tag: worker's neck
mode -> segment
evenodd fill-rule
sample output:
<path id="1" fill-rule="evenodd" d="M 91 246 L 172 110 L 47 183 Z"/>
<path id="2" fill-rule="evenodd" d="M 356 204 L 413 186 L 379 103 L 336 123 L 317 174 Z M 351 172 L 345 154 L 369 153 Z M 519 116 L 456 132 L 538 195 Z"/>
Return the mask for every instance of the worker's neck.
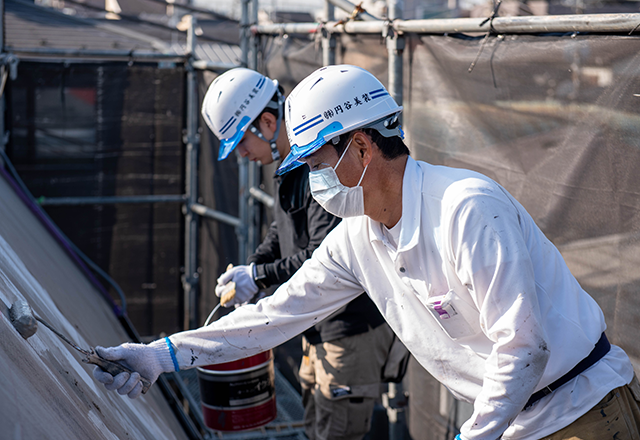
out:
<path id="1" fill-rule="evenodd" d="M 365 214 L 373 220 L 384 224 L 387 228 L 391 228 L 399 222 L 402 216 L 402 190 L 404 173 L 408 156 L 405 155 L 392 160 L 377 160 L 373 170 L 368 171 L 367 173 L 371 172 L 371 177 L 377 176 L 369 179 L 368 185 L 363 185 L 365 204 Z"/>
<path id="2" fill-rule="evenodd" d="M 286 125 L 283 119 L 281 128 L 276 141 L 276 146 L 282 160 L 289 154 L 290 150 L 290 144 L 286 132 Z"/>

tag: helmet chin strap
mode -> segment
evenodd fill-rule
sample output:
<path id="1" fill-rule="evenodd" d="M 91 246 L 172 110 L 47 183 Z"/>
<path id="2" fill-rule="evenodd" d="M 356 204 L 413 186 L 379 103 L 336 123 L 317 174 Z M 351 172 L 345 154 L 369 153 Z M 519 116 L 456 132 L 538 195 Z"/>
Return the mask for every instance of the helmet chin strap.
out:
<path id="1" fill-rule="evenodd" d="M 267 140 L 261 132 L 255 126 L 251 125 L 249 128 L 252 133 L 265 142 L 269 143 L 271 150 L 271 156 L 275 162 L 281 158 L 276 144 L 276 140 L 278 136 L 279 131 L 280 121 L 278 121 L 277 125 L 277 129 L 274 138 L 271 140 Z"/>
<path id="2" fill-rule="evenodd" d="M 274 134 L 274 138 L 270 141 L 271 152 L 273 160 L 277 161 L 281 159 L 281 157 L 276 145 L 276 141 L 278 137 L 281 126 L 282 117 L 281 112 L 280 110 L 279 113 L 277 122 L 276 129 L 276 130 Z"/>
<path id="3" fill-rule="evenodd" d="M 281 157 L 278 150 L 277 150 L 275 142 L 271 143 L 271 152 L 273 160 L 276 161 L 280 160 Z"/>
<path id="4" fill-rule="evenodd" d="M 273 137 L 271 140 L 267 140 L 257 127 L 252 124 L 249 128 L 252 133 L 265 142 L 269 143 L 271 150 L 272 160 L 277 161 L 281 159 L 280 153 L 277 148 L 276 142 L 278 138 L 281 126 L 283 116 L 282 111 L 282 104 L 284 100 L 283 96 L 278 89 L 278 115 L 276 125 L 276 129 Z"/>

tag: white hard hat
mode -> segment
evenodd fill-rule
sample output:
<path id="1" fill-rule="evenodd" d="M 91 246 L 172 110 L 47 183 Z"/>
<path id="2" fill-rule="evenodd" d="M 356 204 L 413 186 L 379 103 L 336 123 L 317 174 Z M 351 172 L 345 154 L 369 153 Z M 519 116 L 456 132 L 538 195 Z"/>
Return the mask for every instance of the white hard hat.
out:
<path id="1" fill-rule="evenodd" d="M 370 73 L 362 68 L 350 65 L 335 65 L 318 69 L 298 84 L 290 94 L 285 103 L 285 119 L 291 151 L 277 171 L 279 175 L 302 164 L 302 159 L 316 151 L 335 137 L 359 128 L 371 127 L 376 129 L 385 137 L 396 136 L 404 137 L 400 127 L 394 125 L 402 109 L 389 94 L 381 82 Z M 395 128 L 389 130 L 387 126 Z"/>
<path id="2" fill-rule="evenodd" d="M 204 98 L 202 108 L 202 115 L 207 125 L 220 141 L 218 160 L 225 159 L 238 144 L 251 124 L 267 106 L 278 89 L 278 80 L 272 80 L 253 70 L 245 68 L 234 68 L 217 77 L 209 87 Z"/>

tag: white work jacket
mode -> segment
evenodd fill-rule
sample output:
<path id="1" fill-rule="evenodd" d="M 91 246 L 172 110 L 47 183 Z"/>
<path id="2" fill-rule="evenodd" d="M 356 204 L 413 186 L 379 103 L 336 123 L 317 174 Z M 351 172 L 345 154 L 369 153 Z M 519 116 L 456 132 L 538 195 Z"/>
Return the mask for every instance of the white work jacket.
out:
<path id="1" fill-rule="evenodd" d="M 347 219 L 335 228 L 301 269 L 273 295 L 255 305 L 244 306 L 206 327 L 171 336 L 181 368 L 230 361 L 273 348 L 319 322 L 366 290 L 394 331 L 424 368 L 460 399 L 474 403 L 474 412 L 461 430 L 464 439 L 538 439 L 570 424 L 601 400 L 609 391 L 632 381 L 633 368 L 625 352 L 615 345 L 601 361 L 526 411 L 521 411 L 532 393 L 557 380 L 589 354 L 606 328 L 602 311 L 571 274 L 558 250 L 541 232 L 525 209 L 497 183 L 475 172 L 431 165 L 408 158 L 403 179 L 402 220 L 397 251 L 390 252 L 381 224 L 365 216 Z"/>

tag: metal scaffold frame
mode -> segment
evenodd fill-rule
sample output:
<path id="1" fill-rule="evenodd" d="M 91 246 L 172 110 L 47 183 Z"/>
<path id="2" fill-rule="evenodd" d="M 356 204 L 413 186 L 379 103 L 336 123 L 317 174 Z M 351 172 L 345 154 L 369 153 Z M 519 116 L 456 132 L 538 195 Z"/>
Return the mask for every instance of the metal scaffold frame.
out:
<path id="1" fill-rule="evenodd" d="M 288 34 L 321 34 L 324 65 L 336 64 L 336 34 L 348 33 L 352 35 L 363 34 L 379 34 L 385 39 L 388 57 L 388 91 L 398 104 L 403 106 L 403 53 L 405 46 L 404 33 L 429 34 L 470 33 L 517 34 L 564 33 L 575 35 L 580 32 L 601 33 L 627 33 L 631 35 L 640 28 L 640 14 L 605 14 L 549 16 L 529 16 L 416 20 L 403 20 L 403 0 L 386 0 L 387 10 L 387 19 L 376 18 L 347 0 L 325 0 L 324 23 L 277 23 L 266 25 L 254 25 L 251 29 L 252 39 L 262 35 L 276 37 Z M 401 384 L 390 383 L 387 392 L 383 394 L 382 399 L 389 421 L 389 440 L 403 439 L 404 397 Z M 335 6 L 350 14 L 346 20 L 335 21 Z"/>
<path id="2" fill-rule="evenodd" d="M 258 188 L 259 169 L 256 164 L 238 157 L 239 173 L 239 218 L 216 210 L 198 203 L 198 170 L 200 146 L 199 108 L 197 74 L 198 69 L 219 72 L 241 66 L 195 59 L 197 40 L 195 30 L 197 26 L 197 14 L 205 11 L 190 7 L 184 7 L 192 12 L 187 33 L 187 47 L 184 55 L 172 53 L 161 53 L 138 50 L 129 51 L 119 50 L 98 50 L 39 48 L 27 49 L 6 53 L 2 40 L 0 58 L 3 68 L 3 76 L 16 77 L 19 60 L 46 60 L 54 62 L 97 60 L 160 62 L 172 62 L 184 64 L 186 73 L 186 120 L 183 141 L 185 148 L 185 194 L 173 195 L 79 197 L 39 197 L 38 202 L 43 206 L 67 206 L 117 204 L 182 203 L 185 223 L 184 272 L 182 279 L 184 298 L 184 329 L 198 328 L 197 313 L 199 274 L 197 257 L 199 239 L 198 232 L 200 216 L 234 226 L 239 246 L 238 252 L 240 261 L 245 261 L 251 249 L 255 249 L 259 236 L 258 214 L 256 200 L 268 206 L 273 206 L 273 198 Z M 240 23 L 242 54 L 241 65 L 257 69 L 256 37 L 251 35 L 251 26 L 257 24 L 258 0 L 243 0 L 243 17 Z M 0 99 L 0 133 L 4 133 L 4 93 Z M 4 152 L 8 138 L 4 135 L 1 147 Z M 4 23 L 4 16 L 1 16 L 0 23 Z M 6 81 L 4 77 L 3 88 Z"/>
<path id="3" fill-rule="evenodd" d="M 200 143 L 199 108 L 197 77 L 198 69 L 222 72 L 238 66 L 195 59 L 197 14 L 204 11 L 184 6 L 192 13 L 185 55 L 155 53 L 140 51 L 103 50 L 99 51 L 41 48 L 6 54 L 3 43 L 0 57 L 5 71 L 15 75 L 15 66 L 20 59 L 83 60 L 107 59 L 114 60 L 172 61 L 185 64 L 187 99 L 185 146 L 186 150 L 185 193 L 181 195 L 163 195 L 124 197 L 84 197 L 40 198 L 41 206 L 131 203 L 182 203 L 185 217 L 185 271 L 182 282 L 184 294 L 185 328 L 197 328 L 198 250 L 198 218 L 203 217 L 233 226 L 238 240 L 238 263 L 243 263 L 260 242 L 260 203 L 272 208 L 275 199 L 260 189 L 260 165 L 238 156 L 239 178 L 239 216 L 235 217 L 198 203 L 198 163 Z M 405 45 L 404 33 L 435 34 L 470 32 L 509 34 L 536 33 L 634 33 L 640 26 L 640 14 L 612 14 L 498 17 L 492 19 L 474 18 L 402 20 L 402 0 L 387 0 L 388 17 L 384 19 L 375 17 L 346 0 L 326 0 L 323 23 L 278 23 L 266 25 L 258 25 L 258 0 L 241 0 L 240 41 L 242 56 L 240 65 L 259 71 L 260 36 L 281 36 L 287 34 L 314 34 L 321 32 L 323 65 L 336 64 L 336 36 L 343 33 L 356 34 L 379 34 L 385 38 L 388 56 L 389 92 L 400 106 L 403 101 L 403 53 Z M 336 6 L 351 15 L 346 21 L 335 21 Z M 0 101 L 0 124 L 4 119 L 4 95 Z M 3 150 L 7 141 L 3 135 Z M 0 133 L 5 133 L 2 125 Z"/>
<path id="4" fill-rule="evenodd" d="M 483 18 L 433 19 L 403 20 L 403 0 L 386 0 L 388 15 L 386 19 L 377 18 L 347 0 L 325 0 L 324 23 L 278 23 L 266 25 L 258 25 L 258 0 L 241 0 L 240 35 L 241 39 L 242 65 L 259 71 L 260 36 L 282 36 L 286 34 L 314 34 L 320 31 L 322 35 L 323 65 L 336 64 L 336 35 L 344 33 L 355 34 L 380 34 L 386 41 L 388 57 L 388 91 L 400 106 L 403 102 L 403 54 L 405 46 L 404 33 L 431 34 L 441 34 L 466 32 L 473 33 L 492 32 L 502 34 L 564 33 L 573 34 L 580 32 L 605 33 L 634 33 L 640 26 L 640 14 L 611 14 L 497 17 L 490 20 Z M 274 199 L 259 188 L 260 166 L 238 156 L 239 176 L 239 218 L 237 219 L 195 204 L 201 212 L 208 212 L 207 217 L 233 225 L 236 229 L 239 243 L 239 262 L 243 262 L 256 248 L 260 240 L 259 215 L 259 201 L 268 207 L 274 206 Z M 335 7 L 351 14 L 346 22 L 335 22 Z"/>
<path id="5" fill-rule="evenodd" d="M 184 328 L 189 329 L 199 327 L 197 312 L 199 279 L 198 252 L 200 217 L 234 226 L 238 242 L 238 264 L 243 264 L 260 243 L 260 203 L 271 208 L 275 200 L 259 188 L 261 176 L 259 165 L 238 156 L 238 218 L 198 203 L 198 170 L 200 147 L 200 115 L 197 71 L 202 70 L 221 72 L 238 66 L 195 59 L 197 15 L 204 11 L 192 10 L 185 55 L 137 51 L 107 50 L 101 51 L 56 49 L 43 47 L 12 53 L 5 52 L 4 30 L 0 29 L 0 63 L 2 67 L 2 87 L 0 91 L 0 149 L 4 150 L 8 141 L 4 126 L 5 100 L 3 91 L 8 77 L 16 78 L 18 61 L 32 59 L 62 62 L 69 60 L 105 60 L 175 62 L 185 65 L 186 105 L 185 144 L 185 194 L 137 196 L 40 198 L 40 205 L 47 206 L 133 203 L 182 203 L 185 220 L 184 274 L 182 280 L 184 296 Z M 386 0 L 388 15 L 385 19 L 375 17 L 346 0 L 325 0 L 323 23 L 278 23 L 266 25 L 258 24 L 258 0 L 241 0 L 240 41 L 242 56 L 240 65 L 259 71 L 260 37 L 265 36 L 280 36 L 288 34 L 321 34 L 323 65 L 336 64 L 337 34 L 379 34 L 385 39 L 388 57 L 388 91 L 400 106 L 403 102 L 403 57 L 406 33 L 425 34 L 470 33 L 519 34 L 560 33 L 574 34 L 580 32 L 633 34 L 640 29 L 640 14 L 610 14 L 510 17 L 403 20 L 402 0 Z M 399 418 L 401 413 L 396 402 L 402 398 L 402 392 L 392 383 L 383 400 L 390 420 L 390 439 L 401 438 Z M 339 23 L 335 20 L 335 7 L 351 14 L 348 20 Z M 4 10 L 4 1 L 0 0 L 0 15 Z M 3 15 L 0 19 L 0 28 L 5 23 Z"/>

